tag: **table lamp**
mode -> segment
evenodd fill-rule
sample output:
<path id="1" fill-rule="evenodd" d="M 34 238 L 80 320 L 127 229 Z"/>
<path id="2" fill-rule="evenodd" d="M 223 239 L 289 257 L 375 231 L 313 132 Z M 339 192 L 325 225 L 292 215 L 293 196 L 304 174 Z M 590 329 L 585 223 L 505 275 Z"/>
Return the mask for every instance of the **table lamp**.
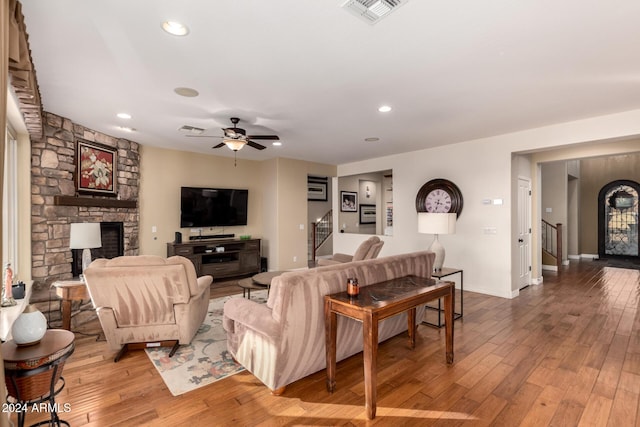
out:
<path id="1" fill-rule="evenodd" d="M 445 250 L 441 243 L 439 242 L 438 237 L 439 234 L 454 234 L 457 215 L 454 213 L 436 213 L 418 212 L 418 232 L 424 234 L 434 234 L 434 240 L 429 249 L 429 250 L 435 252 L 434 271 L 438 272 L 441 271 L 444 263 L 445 255 Z"/>
<path id="2" fill-rule="evenodd" d="M 90 249 L 101 247 L 101 240 L 100 223 L 70 223 L 70 249 L 83 249 L 82 256 L 82 273 L 89 266 L 92 260 Z M 82 279 L 82 274 L 80 276 Z"/>

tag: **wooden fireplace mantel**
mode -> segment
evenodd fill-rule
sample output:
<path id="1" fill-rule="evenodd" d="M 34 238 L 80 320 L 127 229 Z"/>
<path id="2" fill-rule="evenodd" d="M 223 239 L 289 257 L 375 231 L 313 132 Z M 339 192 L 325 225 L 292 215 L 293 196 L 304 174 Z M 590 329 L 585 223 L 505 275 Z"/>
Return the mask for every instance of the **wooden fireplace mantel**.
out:
<path id="1" fill-rule="evenodd" d="M 136 200 L 123 200 L 102 198 L 82 197 L 58 195 L 54 197 L 54 205 L 59 206 L 83 206 L 115 208 L 136 208 L 137 204 Z"/>

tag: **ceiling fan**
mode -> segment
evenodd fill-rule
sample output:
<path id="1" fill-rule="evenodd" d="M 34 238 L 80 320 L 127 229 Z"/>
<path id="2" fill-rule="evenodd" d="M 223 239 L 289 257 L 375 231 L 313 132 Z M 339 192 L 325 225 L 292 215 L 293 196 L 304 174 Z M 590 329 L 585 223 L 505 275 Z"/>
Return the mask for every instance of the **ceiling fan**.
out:
<path id="1" fill-rule="evenodd" d="M 230 120 L 234 126 L 232 127 L 222 129 L 224 133 L 223 140 L 221 143 L 211 148 L 219 148 L 225 146 L 236 152 L 243 148 L 246 145 L 259 150 L 264 150 L 266 147 L 254 141 L 256 140 L 265 140 L 278 141 L 279 137 L 276 135 L 247 135 L 245 129 L 237 127 L 240 119 L 236 117 L 231 117 Z M 215 137 L 217 136 L 197 135 L 187 135 L 193 137 Z"/>

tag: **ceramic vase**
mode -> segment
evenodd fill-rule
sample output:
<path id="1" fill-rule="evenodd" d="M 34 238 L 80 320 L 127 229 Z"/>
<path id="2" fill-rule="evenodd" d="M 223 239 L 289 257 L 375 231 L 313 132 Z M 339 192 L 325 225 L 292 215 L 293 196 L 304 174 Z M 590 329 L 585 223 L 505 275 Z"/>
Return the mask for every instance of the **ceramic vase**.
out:
<path id="1" fill-rule="evenodd" d="M 47 324 L 46 317 L 33 305 L 27 305 L 27 306 L 21 315 L 14 322 L 11 329 L 13 339 L 18 346 L 25 346 L 37 344 L 45 334 L 47 329 Z"/>

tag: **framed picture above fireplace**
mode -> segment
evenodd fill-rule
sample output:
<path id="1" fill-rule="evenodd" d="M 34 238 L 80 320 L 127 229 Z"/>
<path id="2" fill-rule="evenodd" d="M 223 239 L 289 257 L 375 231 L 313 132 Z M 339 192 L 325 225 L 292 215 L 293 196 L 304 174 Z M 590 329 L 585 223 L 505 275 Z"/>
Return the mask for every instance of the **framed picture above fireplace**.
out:
<path id="1" fill-rule="evenodd" d="M 117 149 L 101 144 L 80 139 L 78 139 L 76 149 L 76 184 L 78 193 L 91 194 L 109 196 L 116 196 L 117 156 Z"/>

